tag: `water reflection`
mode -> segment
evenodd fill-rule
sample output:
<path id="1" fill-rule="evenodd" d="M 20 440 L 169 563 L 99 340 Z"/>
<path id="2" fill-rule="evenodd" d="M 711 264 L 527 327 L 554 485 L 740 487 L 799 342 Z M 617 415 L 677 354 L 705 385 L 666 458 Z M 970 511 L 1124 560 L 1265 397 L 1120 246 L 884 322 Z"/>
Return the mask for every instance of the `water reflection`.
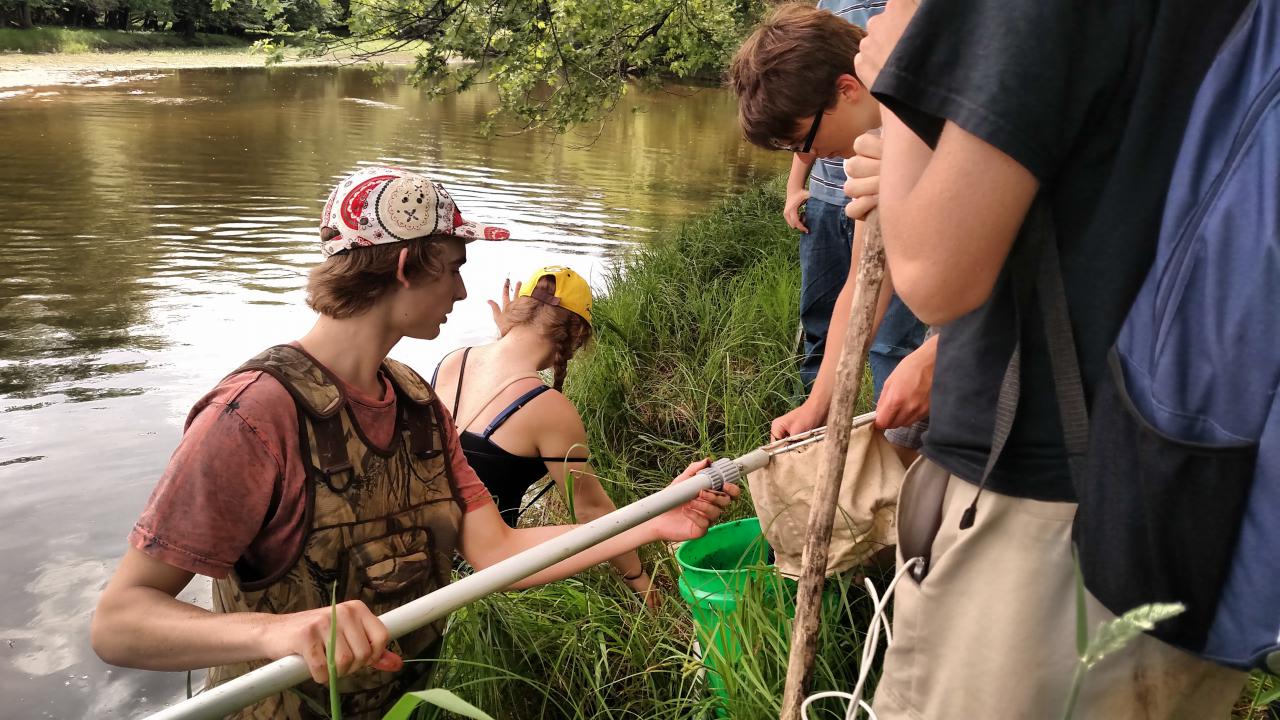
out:
<path id="1" fill-rule="evenodd" d="M 83 74 L 75 84 L 0 93 L 0 187 L 7 209 L 4 250 L 0 255 L 0 484 L 6 491 L 0 521 L 0 695 L 6 698 L 5 718 L 131 716 L 182 696 L 185 675 L 110 670 L 93 658 L 87 643 L 88 613 L 180 432 L 187 408 L 226 372 L 263 347 L 301 335 L 311 320 L 300 289 L 317 256 L 315 222 L 331 183 L 362 163 L 392 163 L 424 172 L 446 184 L 468 216 L 506 225 L 516 241 L 472 246 L 464 275 L 470 291 L 434 343 L 401 343 L 392 354 L 426 372 L 445 351 L 493 333 L 485 298 L 494 297 L 503 278 L 549 262 L 566 261 L 595 282 L 619 250 L 669 228 L 757 176 L 780 173 L 788 158 L 757 153 L 740 142 L 731 99 L 719 90 L 675 89 L 632 93 L 613 119 L 588 134 L 559 139 L 543 134 L 477 136 L 475 130 L 496 103 L 490 88 L 435 101 L 400 82 L 377 85 L 360 69 L 286 68 Z M 197 581 L 183 596 L 200 600 L 208 585 Z"/>

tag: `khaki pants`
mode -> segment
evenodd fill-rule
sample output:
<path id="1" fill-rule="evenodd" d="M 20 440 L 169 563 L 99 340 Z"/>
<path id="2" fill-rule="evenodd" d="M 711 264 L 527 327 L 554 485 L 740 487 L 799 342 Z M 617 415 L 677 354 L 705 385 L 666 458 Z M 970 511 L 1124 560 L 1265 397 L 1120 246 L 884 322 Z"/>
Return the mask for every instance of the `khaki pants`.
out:
<path id="1" fill-rule="evenodd" d="M 985 490 L 980 497 L 975 525 L 967 530 L 959 530 L 960 518 L 978 489 L 923 458 L 911 467 L 903 483 L 946 483 L 941 526 L 931 547 L 930 571 L 921 584 L 906 576 L 898 585 L 894 601 L 893 644 L 885 656 L 883 673 L 873 705 L 879 720 L 1000 720 L 1004 719 L 1055 720 L 1063 716 L 1076 663 L 1076 615 L 1074 565 L 1071 552 L 1071 525 L 1076 505 L 1019 499 Z M 1182 720 L 1219 720 L 1227 718 L 1247 675 L 1213 665 L 1144 635 L 1098 664 L 1085 678 L 1074 716 L 1075 720 L 1177 719 Z M 1089 596 L 1086 602 L 1090 632 L 1114 616 Z"/>

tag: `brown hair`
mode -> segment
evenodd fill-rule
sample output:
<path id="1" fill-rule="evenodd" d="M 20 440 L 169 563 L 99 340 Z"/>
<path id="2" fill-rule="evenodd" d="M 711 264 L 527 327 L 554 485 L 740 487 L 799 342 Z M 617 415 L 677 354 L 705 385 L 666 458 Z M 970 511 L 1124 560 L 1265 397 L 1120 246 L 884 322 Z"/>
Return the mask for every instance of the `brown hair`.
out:
<path id="1" fill-rule="evenodd" d="M 585 318 L 567 309 L 549 304 L 531 297 L 521 296 L 507 306 L 498 320 L 499 330 L 504 335 L 513 327 L 530 325 L 540 330 L 556 345 L 553 360 L 553 386 L 557 391 L 562 389 L 569 361 L 575 352 L 589 341 L 592 335 L 592 327 Z M 554 275 L 543 275 L 538 280 L 533 292 L 549 297 L 554 297 L 556 282 Z"/>
<path id="2" fill-rule="evenodd" d="M 337 319 L 343 319 L 359 315 L 368 310 L 395 286 L 400 250 L 407 247 L 409 251 L 405 264 L 404 275 L 411 283 L 420 280 L 431 280 L 439 276 L 445 269 L 441 259 L 442 243 L 427 238 L 355 248 L 331 256 L 311 270 L 306 287 L 306 303 L 316 312 Z M 332 228 L 322 228 L 321 238 L 325 241 L 338 233 Z"/>
<path id="3" fill-rule="evenodd" d="M 777 141 L 789 142 L 796 136 L 798 120 L 828 108 L 834 103 L 837 79 L 846 73 L 855 77 L 854 60 L 866 31 L 824 10 L 797 3 L 786 3 L 773 10 L 744 42 L 735 55 L 728 71 L 728 83 L 739 100 L 739 120 L 747 141 L 773 150 Z"/>

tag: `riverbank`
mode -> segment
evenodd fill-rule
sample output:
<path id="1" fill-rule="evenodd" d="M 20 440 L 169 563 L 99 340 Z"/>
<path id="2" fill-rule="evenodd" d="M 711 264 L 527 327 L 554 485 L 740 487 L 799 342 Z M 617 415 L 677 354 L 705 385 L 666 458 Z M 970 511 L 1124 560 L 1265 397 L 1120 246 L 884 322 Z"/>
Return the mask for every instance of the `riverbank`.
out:
<path id="1" fill-rule="evenodd" d="M 169 32 L 129 31 L 58 27 L 37 27 L 29 29 L 0 28 L 0 53 L 64 53 L 115 52 L 168 49 L 213 48 L 234 48 L 247 49 L 251 41 L 241 37 L 204 33 L 198 33 L 189 38 L 179 33 Z"/>
<path id="2" fill-rule="evenodd" d="M 11 46 L 19 44 L 11 37 L 18 34 L 50 32 L 75 36 L 80 33 L 96 35 L 149 36 L 168 39 L 181 37 L 166 33 L 154 33 L 38 28 L 34 30 L 0 29 L 0 88 L 29 88 L 60 85 L 102 84 L 106 75 L 149 71 L 214 68 L 263 67 L 267 57 L 242 39 L 208 34 L 209 46 L 158 46 L 154 48 L 135 48 L 115 47 L 100 49 L 78 45 L 79 39 L 63 45 L 69 49 L 54 51 L 14 51 Z M 279 66 L 324 66 L 357 64 L 364 61 L 355 57 L 356 47 L 317 57 L 301 57 L 295 50 L 288 50 Z M 414 62 L 413 49 L 401 49 L 372 59 L 387 65 L 405 65 Z M 387 46 L 385 42 L 363 43 L 357 50 L 365 51 Z M 235 42 L 223 45 L 215 44 L 224 40 Z"/>

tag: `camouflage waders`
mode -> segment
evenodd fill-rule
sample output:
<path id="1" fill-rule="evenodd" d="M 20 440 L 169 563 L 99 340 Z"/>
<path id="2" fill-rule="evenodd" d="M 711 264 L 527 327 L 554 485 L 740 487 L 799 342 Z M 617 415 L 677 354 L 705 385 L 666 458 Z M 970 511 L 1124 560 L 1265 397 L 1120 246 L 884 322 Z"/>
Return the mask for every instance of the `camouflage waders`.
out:
<path id="1" fill-rule="evenodd" d="M 389 449 L 373 448 L 356 423 L 337 383 L 300 349 L 282 344 L 264 351 L 235 372 L 259 370 L 270 374 L 287 388 L 297 405 L 301 453 L 306 462 L 308 531 L 298 558 L 284 571 L 259 580 L 242 581 L 234 570 L 226 579 L 214 581 L 213 605 L 218 612 L 259 612 L 283 614 L 329 606 L 331 585 L 336 582 L 338 602 L 359 598 L 377 615 L 448 584 L 462 510 L 454 495 L 437 406 L 430 386 L 410 368 L 388 358 L 381 367 L 396 392 L 396 426 Z M 345 720 L 379 719 L 406 691 L 422 689 L 432 664 L 410 663 L 399 674 L 365 668 L 339 680 Z M 230 716 L 239 720 L 308 720 L 321 717 L 297 693 L 304 694 L 328 708 L 328 689 L 308 680 L 293 691 L 274 696 Z M 390 649 L 405 658 L 435 658 L 445 624 L 442 620 L 393 642 Z M 210 669 L 208 686 L 212 687 L 266 663 L 257 661 Z"/>

